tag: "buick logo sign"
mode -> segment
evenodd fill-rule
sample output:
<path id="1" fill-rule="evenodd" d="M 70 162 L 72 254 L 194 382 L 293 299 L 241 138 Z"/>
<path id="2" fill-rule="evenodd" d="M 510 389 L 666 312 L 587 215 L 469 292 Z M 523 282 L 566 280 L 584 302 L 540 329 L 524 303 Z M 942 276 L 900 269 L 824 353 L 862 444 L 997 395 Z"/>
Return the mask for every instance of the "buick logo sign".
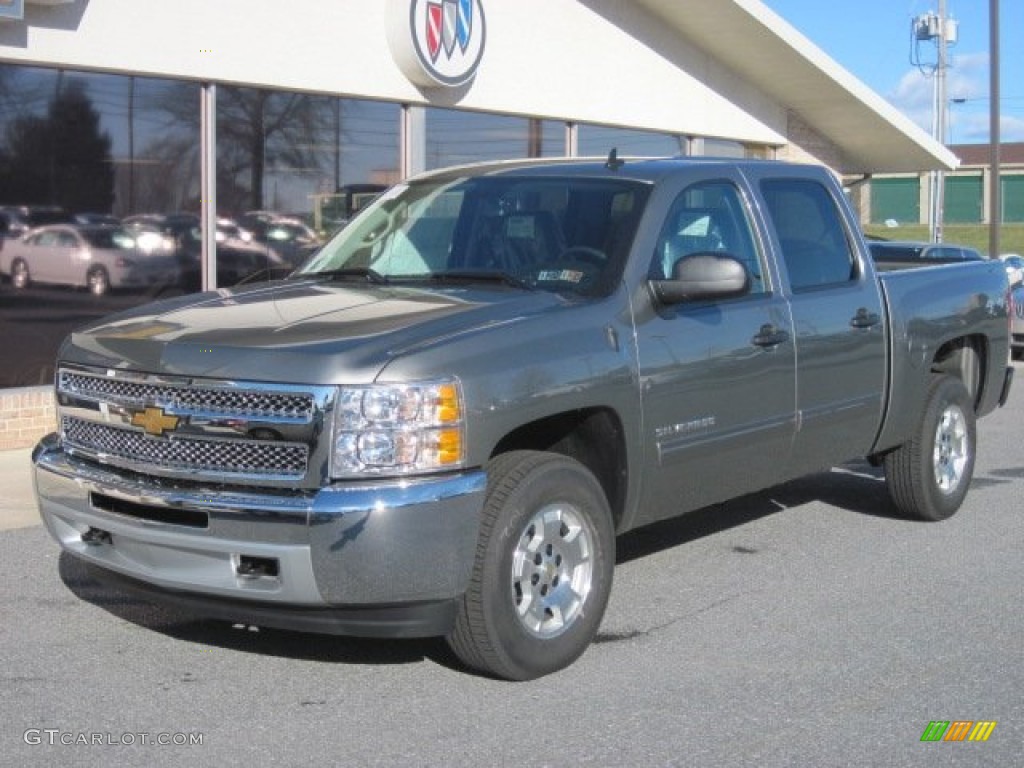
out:
<path id="1" fill-rule="evenodd" d="M 484 51 L 486 34 L 486 24 L 481 0 L 389 0 L 389 43 L 396 62 L 409 79 L 420 85 L 428 87 L 456 87 L 468 83 L 475 75 Z"/>

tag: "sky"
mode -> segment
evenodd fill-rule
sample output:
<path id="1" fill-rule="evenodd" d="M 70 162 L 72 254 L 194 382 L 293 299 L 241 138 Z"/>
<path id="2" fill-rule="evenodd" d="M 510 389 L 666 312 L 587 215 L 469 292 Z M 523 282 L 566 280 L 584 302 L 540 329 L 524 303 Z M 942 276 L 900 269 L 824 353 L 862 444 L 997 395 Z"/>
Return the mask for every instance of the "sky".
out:
<path id="1" fill-rule="evenodd" d="M 934 81 L 911 62 L 914 55 L 923 65 L 936 64 L 937 48 L 934 42 L 915 44 L 911 34 L 912 19 L 938 10 L 938 0 L 761 0 L 770 8 L 848 71 L 883 97 L 931 134 L 932 130 Z M 948 119 L 948 144 L 988 143 L 990 118 L 989 70 L 990 66 L 989 0 L 946 0 L 946 14 L 958 22 L 958 42 L 948 49 L 951 65 L 947 71 Z M 1001 141 L 1024 142 L 1024 48 L 1018 41 L 1024 29 L 1024 3 L 1019 0 L 1000 0 L 1000 73 Z"/>

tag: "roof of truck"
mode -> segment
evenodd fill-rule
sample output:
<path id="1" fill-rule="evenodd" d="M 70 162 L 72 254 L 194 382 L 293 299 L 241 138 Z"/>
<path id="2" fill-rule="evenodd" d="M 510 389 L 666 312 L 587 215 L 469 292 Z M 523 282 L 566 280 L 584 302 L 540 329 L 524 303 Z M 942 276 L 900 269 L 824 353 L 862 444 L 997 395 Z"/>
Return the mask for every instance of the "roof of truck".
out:
<path id="1" fill-rule="evenodd" d="M 729 157 L 695 157 L 685 156 L 663 157 L 619 157 L 611 154 L 606 157 L 516 159 L 459 165 L 426 172 L 411 178 L 409 182 L 453 180 L 468 177 L 509 175 L 526 176 L 549 175 L 553 173 L 566 176 L 615 176 L 653 182 L 687 168 L 714 165 L 727 165 L 731 167 L 820 167 L 774 160 L 753 159 Z"/>

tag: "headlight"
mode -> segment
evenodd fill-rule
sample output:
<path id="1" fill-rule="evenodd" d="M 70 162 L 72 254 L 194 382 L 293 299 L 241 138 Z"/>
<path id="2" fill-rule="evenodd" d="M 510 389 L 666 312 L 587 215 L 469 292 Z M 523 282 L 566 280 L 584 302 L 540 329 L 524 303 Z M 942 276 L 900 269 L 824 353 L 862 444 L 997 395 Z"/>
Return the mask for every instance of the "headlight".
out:
<path id="1" fill-rule="evenodd" d="M 461 467 L 465 457 L 464 434 L 464 416 L 461 388 L 457 379 L 407 384 L 380 384 L 362 387 L 344 387 L 340 390 L 336 411 L 331 474 L 338 479 L 370 475 L 422 473 Z"/>

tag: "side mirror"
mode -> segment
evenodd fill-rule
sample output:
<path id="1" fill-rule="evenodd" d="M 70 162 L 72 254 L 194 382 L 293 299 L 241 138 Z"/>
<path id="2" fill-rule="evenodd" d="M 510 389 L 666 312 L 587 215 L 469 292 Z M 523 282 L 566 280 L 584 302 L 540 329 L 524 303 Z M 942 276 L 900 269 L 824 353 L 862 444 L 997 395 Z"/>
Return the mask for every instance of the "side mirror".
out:
<path id="1" fill-rule="evenodd" d="M 728 254 L 713 252 L 702 252 L 686 256 L 675 262 L 671 280 L 650 280 L 651 289 L 657 301 L 665 305 L 672 305 L 686 302 L 709 301 L 739 297 L 748 293 L 750 289 L 750 276 L 745 266 L 734 257 Z"/>

